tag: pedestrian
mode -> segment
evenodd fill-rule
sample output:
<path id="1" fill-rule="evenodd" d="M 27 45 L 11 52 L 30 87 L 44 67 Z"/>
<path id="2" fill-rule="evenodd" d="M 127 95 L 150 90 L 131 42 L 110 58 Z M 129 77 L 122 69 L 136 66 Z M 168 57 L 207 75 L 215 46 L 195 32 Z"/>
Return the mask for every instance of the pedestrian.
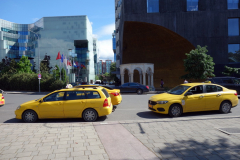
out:
<path id="1" fill-rule="evenodd" d="M 188 83 L 188 82 L 185 78 L 184 83 Z"/>
<path id="2" fill-rule="evenodd" d="M 163 88 L 164 84 L 164 82 L 162 78 L 161 80 L 161 88 Z"/>

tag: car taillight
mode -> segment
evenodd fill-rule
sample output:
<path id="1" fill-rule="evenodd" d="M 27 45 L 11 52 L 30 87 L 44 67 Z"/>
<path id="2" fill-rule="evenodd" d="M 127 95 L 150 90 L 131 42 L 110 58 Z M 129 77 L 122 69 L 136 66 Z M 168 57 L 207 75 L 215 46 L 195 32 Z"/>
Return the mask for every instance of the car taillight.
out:
<path id="1" fill-rule="evenodd" d="M 105 99 L 103 105 L 103 107 L 108 107 L 109 106 L 108 103 L 108 99 Z"/>
<path id="2" fill-rule="evenodd" d="M 2 96 L 2 99 L 4 99 L 4 96 Z"/>
<path id="3" fill-rule="evenodd" d="M 111 93 L 112 95 L 117 96 L 120 94 L 117 92 L 114 93 Z"/>
<path id="4" fill-rule="evenodd" d="M 146 86 L 147 89 L 150 89 L 148 88 L 150 87 Z"/>
<path id="5" fill-rule="evenodd" d="M 236 94 L 235 92 L 234 95 L 238 96 L 237 92 Z"/>

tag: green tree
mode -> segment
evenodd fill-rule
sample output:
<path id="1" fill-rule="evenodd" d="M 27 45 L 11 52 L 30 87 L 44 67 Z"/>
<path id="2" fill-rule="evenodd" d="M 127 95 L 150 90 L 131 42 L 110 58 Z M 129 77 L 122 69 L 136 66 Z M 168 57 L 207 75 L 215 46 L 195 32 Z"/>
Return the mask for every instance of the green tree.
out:
<path id="1" fill-rule="evenodd" d="M 3 73 L 12 74 L 17 73 L 18 69 L 17 71 L 18 66 L 16 61 L 13 59 L 8 63 L 2 62 L 0 64 L 0 74 L 5 74 Z"/>
<path id="2" fill-rule="evenodd" d="M 66 72 L 66 71 L 63 67 L 61 70 L 61 77 L 63 82 L 66 83 L 66 77 L 67 79 Z"/>
<path id="3" fill-rule="evenodd" d="M 102 82 L 103 79 L 103 75 L 100 75 L 99 78 Z"/>
<path id="4" fill-rule="evenodd" d="M 56 80 L 59 80 L 60 78 L 60 70 L 58 66 L 59 65 L 55 65 L 55 68 L 57 68 L 53 70 L 53 74 Z"/>
<path id="5" fill-rule="evenodd" d="M 99 78 L 96 74 L 95 76 L 95 80 L 99 80 Z"/>
<path id="6" fill-rule="evenodd" d="M 239 72 L 240 68 L 234 68 L 226 66 L 225 65 L 225 70 L 221 73 L 228 76 L 233 76 L 235 74 L 239 74 Z"/>
<path id="7" fill-rule="evenodd" d="M 30 63 L 30 59 L 29 61 L 27 56 L 22 56 L 20 60 L 17 64 L 18 67 L 17 68 L 18 73 L 33 73 L 31 69 L 32 64 Z"/>
<path id="8" fill-rule="evenodd" d="M 205 54 L 208 52 L 207 47 L 208 46 L 202 47 L 198 45 L 196 49 L 195 50 L 191 50 L 190 53 L 186 53 L 187 59 L 184 59 L 184 61 L 185 71 L 189 73 L 185 75 L 180 78 L 187 79 L 205 79 L 208 77 L 214 77 L 215 75 L 213 74 L 214 70 L 214 67 L 215 63 L 213 62 L 213 58 L 209 55 Z"/>
<path id="9" fill-rule="evenodd" d="M 47 52 L 44 58 L 41 62 L 40 67 L 41 65 L 40 71 L 41 69 L 41 72 L 49 73 L 50 74 L 52 67 L 50 67 L 50 58 L 51 60 L 50 56 L 47 55 Z"/>

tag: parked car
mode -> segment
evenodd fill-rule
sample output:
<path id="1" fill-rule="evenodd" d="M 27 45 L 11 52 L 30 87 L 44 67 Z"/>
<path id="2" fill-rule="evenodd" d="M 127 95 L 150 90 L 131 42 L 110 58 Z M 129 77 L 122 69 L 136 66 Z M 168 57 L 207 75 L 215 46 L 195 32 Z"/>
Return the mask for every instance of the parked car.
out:
<path id="1" fill-rule="evenodd" d="M 47 95 L 42 98 L 24 103 L 17 107 L 15 114 L 17 119 L 23 119 L 24 122 L 30 123 L 34 122 L 38 119 L 61 118 L 82 118 L 88 122 L 93 122 L 99 117 L 111 114 L 113 106 L 112 105 L 110 96 L 104 88 L 100 87 L 95 87 L 93 88 L 74 88 L 57 90 Z"/>
<path id="2" fill-rule="evenodd" d="M 4 91 L 0 89 L 0 107 L 4 105 L 5 105 L 5 100 L 3 94 Z"/>
<path id="3" fill-rule="evenodd" d="M 111 98 L 112 105 L 114 106 L 119 105 L 122 101 L 122 97 L 120 93 L 120 90 L 118 89 L 114 89 L 108 86 L 104 86 L 92 85 L 81 85 L 73 87 L 76 88 L 86 88 L 99 87 L 103 87 L 107 91 Z"/>
<path id="4" fill-rule="evenodd" d="M 188 83 L 186 84 L 182 84 L 168 91 L 168 92 L 152 96 L 148 102 L 148 108 L 152 111 L 158 113 L 164 114 L 168 114 L 172 117 L 178 117 L 183 113 L 190 112 L 205 111 L 218 110 L 223 113 L 229 113 L 232 108 L 238 106 L 238 100 L 237 91 L 228 89 L 220 85 L 208 83 Z"/>
<path id="5" fill-rule="evenodd" d="M 207 80 L 212 82 L 210 83 L 218 84 L 227 88 L 230 89 L 236 90 L 239 95 L 240 91 L 240 80 L 238 78 L 234 77 L 214 77 L 212 78 L 208 78 Z"/>
<path id="6" fill-rule="evenodd" d="M 73 87 L 77 85 L 77 83 L 68 83 L 71 84 Z"/>
<path id="7" fill-rule="evenodd" d="M 123 93 L 132 93 L 143 94 L 145 92 L 149 92 L 149 88 L 148 86 L 137 83 L 131 82 L 127 82 L 129 83 L 124 83 L 123 85 L 119 86 L 115 86 L 115 89 L 120 89 L 120 92 Z"/>

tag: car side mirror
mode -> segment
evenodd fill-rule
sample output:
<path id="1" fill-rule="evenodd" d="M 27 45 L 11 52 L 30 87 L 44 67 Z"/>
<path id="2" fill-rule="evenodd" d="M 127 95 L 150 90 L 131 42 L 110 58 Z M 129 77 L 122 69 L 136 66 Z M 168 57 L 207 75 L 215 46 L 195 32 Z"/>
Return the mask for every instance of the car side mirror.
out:
<path id="1" fill-rule="evenodd" d="M 193 95 L 193 93 L 191 92 L 187 92 L 187 94 L 186 92 L 184 96 Z"/>
<path id="2" fill-rule="evenodd" d="M 40 98 L 39 103 L 42 103 L 43 101 L 43 99 L 41 99 Z"/>

